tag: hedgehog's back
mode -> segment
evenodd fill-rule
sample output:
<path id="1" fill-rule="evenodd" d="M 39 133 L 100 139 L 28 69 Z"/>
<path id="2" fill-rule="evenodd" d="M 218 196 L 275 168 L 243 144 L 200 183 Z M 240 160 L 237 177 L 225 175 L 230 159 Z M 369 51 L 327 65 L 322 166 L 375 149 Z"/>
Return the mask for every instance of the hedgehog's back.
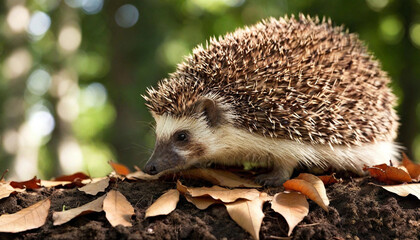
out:
<path id="1" fill-rule="evenodd" d="M 397 116 L 394 110 L 395 98 L 388 87 L 389 78 L 354 34 L 344 33 L 340 27 L 333 27 L 329 22 L 313 20 L 300 15 L 299 19 L 270 19 L 249 28 L 240 29 L 217 40 L 213 39 L 205 49 L 199 47 L 186 60 L 169 79 L 161 81 L 157 89 L 148 91 L 148 105 L 150 110 L 160 115 L 166 112 L 176 115 L 187 115 L 188 106 L 201 96 L 216 94 L 222 102 L 231 105 L 237 115 L 236 125 L 241 128 L 245 127 L 251 131 L 268 136 L 315 143 L 345 144 L 350 145 L 378 141 L 393 141 L 396 136 Z"/>

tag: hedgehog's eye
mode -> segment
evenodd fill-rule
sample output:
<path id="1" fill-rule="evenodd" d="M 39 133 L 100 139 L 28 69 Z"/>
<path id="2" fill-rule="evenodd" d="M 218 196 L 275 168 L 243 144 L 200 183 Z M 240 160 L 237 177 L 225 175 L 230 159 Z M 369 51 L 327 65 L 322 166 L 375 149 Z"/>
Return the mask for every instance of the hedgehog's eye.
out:
<path id="1" fill-rule="evenodd" d="M 175 137 L 176 141 L 181 142 L 186 142 L 188 139 L 188 133 L 185 131 L 179 131 L 181 132 L 177 132 L 175 135 Z"/>

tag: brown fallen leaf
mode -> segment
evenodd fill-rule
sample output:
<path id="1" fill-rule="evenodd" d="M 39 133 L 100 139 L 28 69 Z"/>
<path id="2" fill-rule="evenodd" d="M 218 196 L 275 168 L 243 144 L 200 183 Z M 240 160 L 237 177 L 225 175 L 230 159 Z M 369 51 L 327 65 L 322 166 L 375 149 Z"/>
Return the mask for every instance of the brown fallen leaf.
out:
<path id="1" fill-rule="evenodd" d="M 420 164 L 413 163 L 408 157 L 405 153 L 403 153 L 403 157 L 402 162 L 403 166 L 406 168 L 412 179 L 420 180 Z"/>
<path id="2" fill-rule="evenodd" d="M 133 172 L 126 175 L 125 177 L 130 180 L 143 180 L 147 181 L 156 180 L 160 178 L 161 175 L 162 177 L 163 172 L 160 173 L 155 175 L 151 175 L 147 174 L 140 170 L 139 171 Z"/>
<path id="3" fill-rule="evenodd" d="M 317 176 L 324 184 L 325 186 L 328 185 L 336 183 L 341 183 L 342 181 L 342 179 L 338 179 L 336 178 L 334 173 L 330 175 L 325 175 Z"/>
<path id="4" fill-rule="evenodd" d="M 217 200 L 216 200 L 210 197 L 192 197 L 188 195 L 184 195 L 188 202 L 189 202 L 195 205 L 198 209 L 203 210 L 207 209 L 210 206 L 214 204 L 221 204 L 224 202 Z"/>
<path id="5" fill-rule="evenodd" d="M 403 170 L 395 167 L 389 166 L 385 164 L 379 164 L 381 165 L 377 165 L 369 167 L 365 166 L 363 169 L 364 171 L 368 171 L 371 176 L 379 181 L 380 181 L 387 184 L 391 184 L 408 182 L 412 182 L 412 180 L 409 174 Z"/>
<path id="6" fill-rule="evenodd" d="M 309 211 L 309 205 L 304 195 L 300 193 L 296 192 L 291 192 L 289 193 L 277 193 L 274 197 L 271 203 L 271 208 L 275 211 L 283 216 L 288 224 L 289 228 L 288 235 L 289 237 L 296 225 L 304 219 L 304 217 L 308 215 Z"/>
<path id="7" fill-rule="evenodd" d="M 15 233 L 37 228 L 42 226 L 46 221 L 51 203 L 49 199 L 45 199 L 40 201 L 35 204 L 21 210 L 13 214 L 4 214 L 0 216 L 0 232 L 4 232 Z"/>
<path id="8" fill-rule="evenodd" d="M 411 184 L 403 184 L 399 185 L 381 186 L 381 187 L 388 191 L 404 197 L 410 194 L 414 195 L 415 196 L 420 200 L 420 183 L 415 183 Z M 380 185 L 375 185 L 378 186 Z"/>
<path id="9" fill-rule="evenodd" d="M 297 178 L 297 179 L 301 179 L 311 183 L 318 192 L 322 200 L 326 206 L 328 206 L 330 202 L 327 196 L 325 186 L 321 179 L 314 175 L 306 173 L 301 173 Z"/>
<path id="10" fill-rule="evenodd" d="M 120 175 L 125 176 L 131 172 L 129 169 L 129 168 L 122 164 L 110 161 L 109 162 L 110 166 L 113 168 L 116 173 Z"/>
<path id="11" fill-rule="evenodd" d="M 225 170 L 213 169 L 206 169 L 198 168 L 196 169 L 190 169 L 183 171 L 177 174 L 185 178 L 192 179 L 201 179 L 206 180 L 216 185 L 234 188 L 235 187 L 244 187 L 257 188 L 262 187 L 249 179 L 244 179 L 233 173 Z"/>
<path id="12" fill-rule="evenodd" d="M 74 182 L 80 180 L 88 179 L 91 178 L 87 175 L 81 172 L 78 172 L 70 175 L 65 175 L 58 177 L 53 180 L 58 181 L 67 181 Z"/>
<path id="13" fill-rule="evenodd" d="M 315 202 L 326 211 L 328 212 L 328 208 L 325 204 L 323 200 L 314 186 L 309 182 L 302 179 L 293 179 L 286 181 L 283 185 L 287 190 L 291 190 L 300 192 Z"/>
<path id="14" fill-rule="evenodd" d="M 55 226 L 63 224 L 69 221 L 78 216 L 86 214 L 93 212 L 101 212 L 103 209 L 103 202 L 106 195 L 100 197 L 95 200 L 88 203 L 79 207 L 64 211 L 58 212 L 53 212 L 53 225 Z"/>
<path id="15" fill-rule="evenodd" d="M 237 199 L 243 199 L 252 200 L 259 197 L 260 193 L 257 189 L 230 189 L 219 187 L 220 186 L 204 187 L 194 188 L 186 187 L 178 181 L 177 184 L 177 189 L 181 192 L 195 198 L 196 197 L 210 197 L 216 200 L 219 200 L 225 203 L 235 202 Z"/>
<path id="16" fill-rule="evenodd" d="M 258 197 L 252 200 L 238 200 L 234 202 L 225 204 L 227 210 L 231 218 L 240 226 L 245 230 L 251 234 L 254 239 L 259 239 L 259 233 L 262 221 L 264 217 L 264 213 L 263 213 L 262 209 L 265 199 Z"/>
<path id="17" fill-rule="evenodd" d="M 170 213 L 177 208 L 176 207 L 176 206 L 179 200 L 179 191 L 175 189 L 171 189 L 158 198 L 146 211 L 145 217 L 151 217 L 161 215 L 166 215 Z"/>
<path id="18" fill-rule="evenodd" d="M 38 180 L 36 176 L 35 177 L 29 180 L 25 181 L 18 182 L 12 181 L 10 182 L 10 186 L 12 186 L 14 188 L 18 188 L 30 190 L 28 189 L 37 189 L 41 187 L 41 183 L 40 185 L 41 180 L 39 178 Z"/>
<path id="19" fill-rule="evenodd" d="M 125 196 L 118 191 L 114 190 L 110 190 L 107 194 L 103 202 L 103 210 L 105 211 L 107 219 L 113 227 L 120 225 L 127 227 L 132 226 L 131 220 L 131 216 L 134 215 L 134 209 L 128 201 Z"/>
<path id="20" fill-rule="evenodd" d="M 107 177 L 97 181 L 93 181 L 90 183 L 89 183 L 82 187 L 78 188 L 79 191 L 82 191 L 86 193 L 91 195 L 95 195 L 99 193 L 100 192 L 104 192 L 105 190 L 109 185 L 109 183 L 110 179 Z"/>
<path id="21" fill-rule="evenodd" d="M 9 185 L 11 184 L 7 183 L 0 183 L 0 199 L 6 198 L 7 197 L 11 194 L 15 192 L 23 192 L 26 190 L 24 189 L 16 188 L 16 189 Z"/>

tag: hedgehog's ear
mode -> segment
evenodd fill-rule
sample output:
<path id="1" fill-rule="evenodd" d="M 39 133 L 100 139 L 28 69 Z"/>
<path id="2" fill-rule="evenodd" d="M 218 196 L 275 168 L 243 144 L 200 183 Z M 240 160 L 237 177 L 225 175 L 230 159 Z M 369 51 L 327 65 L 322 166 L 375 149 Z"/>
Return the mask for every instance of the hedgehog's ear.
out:
<path id="1" fill-rule="evenodd" d="M 203 114 L 206 118 L 210 127 L 214 127 L 218 125 L 222 122 L 222 109 L 218 106 L 217 102 L 212 99 L 208 98 L 201 98 L 201 99 L 197 101 L 194 105 L 194 112 L 197 114 Z"/>

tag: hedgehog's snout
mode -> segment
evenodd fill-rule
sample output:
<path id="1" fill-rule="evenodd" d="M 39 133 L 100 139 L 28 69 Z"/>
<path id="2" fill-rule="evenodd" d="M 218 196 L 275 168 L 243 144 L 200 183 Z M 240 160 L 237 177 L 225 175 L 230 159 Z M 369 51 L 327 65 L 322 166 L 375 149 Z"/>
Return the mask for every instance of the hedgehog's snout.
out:
<path id="1" fill-rule="evenodd" d="M 177 167 L 185 163 L 182 156 L 179 155 L 172 144 L 168 143 L 157 143 L 151 157 L 150 158 L 144 167 L 144 172 L 148 174 L 154 175 L 165 170 Z"/>
<path id="2" fill-rule="evenodd" d="M 153 164 L 146 164 L 145 169 L 144 167 L 144 172 L 148 174 L 153 175 L 157 174 L 158 172 L 155 165 Z"/>

